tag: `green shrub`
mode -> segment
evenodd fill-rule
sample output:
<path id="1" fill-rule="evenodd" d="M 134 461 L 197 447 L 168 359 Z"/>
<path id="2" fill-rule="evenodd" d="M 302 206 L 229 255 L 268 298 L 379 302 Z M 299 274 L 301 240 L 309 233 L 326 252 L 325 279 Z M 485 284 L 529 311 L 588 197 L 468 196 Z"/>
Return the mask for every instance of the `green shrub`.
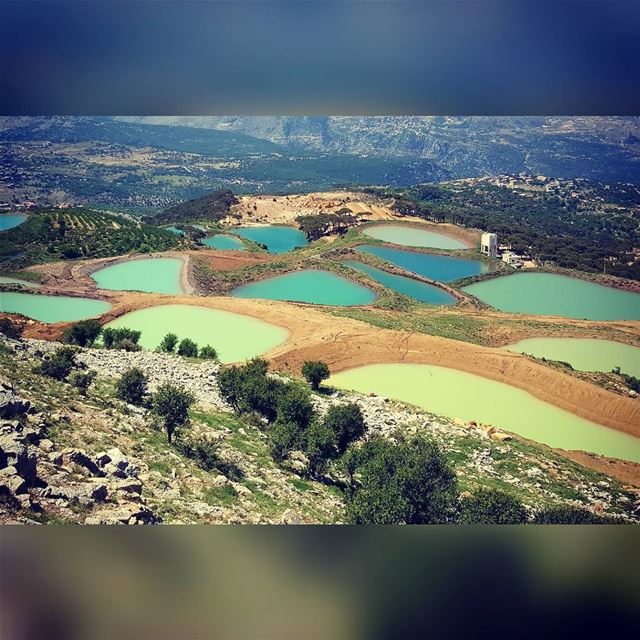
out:
<path id="1" fill-rule="evenodd" d="M 269 447 L 271 455 L 276 462 L 280 462 L 286 458 L 291 451 L 302 447 L 304 431 L 299 424 L 292 422 L 286 422 L 277 420 L 271 426 L 269 432 Z"/>
<path id="2" fill-rule="evenodd" d="M 141 369 L 133 367 L 125 371 L 116 384 L 116 396 L 120 399 L 130 404 L 136 405 L 140 405 L 144 404 L 146 393 L 147 395 L 147 378 Z"/>
<path id="3" fill-rule="evenodd" d="M 179 344 L 177 353 L 181 356 L 188 357 L 194 357 L 194 358 L 198 356 L 198 347 L 196 343 L 192 340 L 188 338 L 184 338 Z"/>
<path id="4" fill-rule="evenodd" d="M 95 370 L 90 370 L 86 372 L 76 372 L 71 375 L 69 381 L 73 386 L 77 388 L 82 395 L 86 395 L 88 389 L 97 375 Z"/>
<path id="5" fill-rule="evenodd" d="M 168 383 L 164 383 L 153 396 L 152 405 L 154 413 L 163 420 L 167 435 L 168 443 L 171 444 L 173 434 L 177 428 L 184 426 L 188 421 L 188 410 L 195 400 L 193 396 L 183 388 Z"/>
<path id="6" fill-rule="evenodd" d="M 585 509 L 568 506 L 560 506 L 545 509 L 537 513 L 533 520 L 533 524 L 554 525 L 560 525 L 564 524 L 575 525 L 608 524 L 621 524 L 620 520 L 610 516 L 600 516 Z"/>
<path id="7" fill-rule="evenodd" d="M 216 443 L 209 439 L 199 439 L 194 441 L 187 440 L 179 442 L 175 445 L 181 453 L 187 457 L 195 460 L 199 467 L 207 471 L 217 470 L 228 478 L 235 481 L 243 480 L 244 474 L 241 469 L 234 464 L 223 460 L 219 457 Z"/>
<path id="8" fill-rule="evenodd" d="M 75 350 L 70 347 L 60 347 L 50 356 L 46 357 L 39 366 L 35 367 L 34 372 L 62 381 L 66 379 L 76 365 L 75 356 Z"/>
<path id="9" fill-rule="evenodd" d="M 103 343 L 106 348 L 122 349 L 128 351 L 136 351 L 141 349 L 138 343 L 141 336 L 141 332 L 124 327 L 120 328 L 110 328 L 108 327 L 103 329 L 102 334 Z"/>
<path id="10" fill-rule="evenodd" d="M 209 345 L 204 345 L 200 350 L 199 357 L 202 359 L 206 359 L 217 360 L 218 354 L 215 348 Z"/>
<path id="11" fill-rule="evenodd" d="M 278 395 L 276 406 L 277 410 L 277 421 L 287 423 L 294 423 L 304 430 L 308 427 L 314 414 L 314 410 L 307 390 L 292 384 L 288 384 Z"/>
<path id="12" fill-rule="evenodd" d="M 337 451 L 340 455 L 345 452 L 350 443 L 358 439 L 364 434 L 366 427 L 360 408 L 355 403 L 347 403 L 349 404 L 336 405 L 329 408 L 325 417 L 324 422 L 325 426 L 335 434 L 336 440 Z"/>
<path id="13" fill-rule="evenodd" d="M 326 363 L 319 361 L 308 361 L 303 364 L 302 370 L 302 374 L 307 381 L 308 381 L 313 389 L 317 391 L 322 381 L 329 378 L 330 374 L 330 371 Z"/>
<path id="14" fill-rule="evenodd" d="M 93 345 L 102 332 L 102 328 L 97 319 L 90 319 L 81 321 L 67 328 L 63 334 L 63 341 L 65 342 L 83 347 Z"/>
<path id="15" fill-rule="evenodd" d="M 460 522 L 464 524 L 525 524 L 527 520 L 527 513 L 523 505 L 513 496 L 502 491 L 489 489 L 481 489 L 471 497 L 463 500 L 461 507 Z"/>
<path id="16" fill-rule="evenodd" d="M 173 353 L 176 346 L 178 342 L 178 336 L 173 333 L 167 333 L 163 338 L 159 346 L 160 351 L 168 353 Z"/>
<path id="17" fill-rule="evenodd" d="M 323 422 L 315 421 L 307 430 L 305 437 L 305 452 L 309 461 L 309 472 L 313 475 L 318 475 L 325 472 L 328 461 L 337 457 L 338 453 L 337 440 L 334 431 Z"/>
<path id="18" fill-rule="evenodd" d="M 426 524 L 450 522 L 454 520 L 457 489 L 456 477 L 436 444 L 421 437 L 417 437 L 407 443 L 395 444 L 378 437 L 366 442 L 351 459 L 354 476 L 359 477 L 347 495 L 346 511 L 349 522 L 356 524 Z"/>
<path id="19" fill-rule="evenodd" d="M 0 318 L 0 333 L 11 339 L 19 339 L 22 334 L 22 330 L 23 330 L 21 326 L 13 322 L 8 318 Z"/>

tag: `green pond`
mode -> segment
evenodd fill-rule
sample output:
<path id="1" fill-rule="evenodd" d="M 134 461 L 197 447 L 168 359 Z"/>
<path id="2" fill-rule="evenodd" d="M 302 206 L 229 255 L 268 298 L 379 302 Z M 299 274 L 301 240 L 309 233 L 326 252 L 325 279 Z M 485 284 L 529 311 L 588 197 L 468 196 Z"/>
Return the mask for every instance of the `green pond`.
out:
<path id="1" fill-rule="evenodd" d="M 38 288 L 42 285 L 37 284 L 37 283 L 24 280 L 17 278 L 10 277 L 4 276 L 0 276 L 0 284 L 19 284 L 26 287 L 33 288 Z"/>
<path id="2" fill-rule="evenodd" d="M 27 293 L 9 292 L 1 292 L 0 297 L 0 311 L 7 313 L 18 313 L 42 322 L 49 323 L 75 321 L 99 316 L 107 312 L 112 307 L 109 303 L 95 299 L 60 296 L 36 295 Z"/>
<path id="3" fill-rule="evenodd" d="M 115 290 L 137 291 L 168 294 L 179 294 L 183 293 L 180 282 L 180 276 L 183 264 L 182 260 L 175 258 L 149 258 L 131 260 L 107 267 L 94 272 L 92 276 L 99 288 Z"/>
<path id="4" fill-rule="evenodd" d="M 212 248 L 223 250 L 244 250 L 245 248 L 243 242 L 239 239 L 231 235 L 225 234 L 217 234 L 201 240 L 203 244 Z"/>
<path id="5" fill-rule="evenodd" d="M 287 252 L 299 247 L 306 245 L 308 242 L 305 235 L 299 230 L 295 228 L 286 226 L 258 226 L 256 227 L 239 227 L 233 229 L 234 233 L 238 234 L 257 243 L 265 245 L 270 253 L 278 254 Z"/>
<path id="6" fill-rule="evenodd" d="M 13 228 L 23 223 L 26 219 L 26 215 L 16 214 L 12 214 L 8 215 L 3 213 L 0 217 L 0 232 Z"/>
<path id="7" fill-rule="evenodd" d="M 556 274 L 542 273 L 519 273 L 472 284 L 462 289 L 494 307 L 507 312 L 540 315 L 553 315 L 579 319 L 602 320 L 618 320 L 623 319 L 640 320 L 640 294 L 607 287 L 584 280 Z"/>
<path id="8" fill-rule="evenodd" d="M 640 378 L 640 348 L 613 341 L 597 339 L 565 338 L 530 338 L 502 347 L 507 350 L 531 355 L 538 358 L 542 358 L 570 363 L 574 369 L 585 371 L 598 371 L 609 372 L 615 367 L 620 367 L 621 371 Z"/>
<path id="9" fill-rule="evenodd" d="M 540 400 L 517 388 L 475 375 L 440 366 L 409 364 L 375 364 L 345 371 L 330 377 L 329 384 L 341 388 L 376 394 L 416 405 L 434 414 L 492 425 L 521 435 L 529 439 L 567 450 L 581 450 L 640 463 L 640 439 L 588 421 Z"/>
<path id="10" fill-rule="evenodd" d="M 232 296 L 244 298 L 256 298 L 303 302 L 317 304 L 339 306 L 350 306 L 371 304 L 377 296 L 372 290 L 333 273 L 328 271 L 308 269 L 258 281 L 239 287 L 232 291 Z"/>
<path id="11" fill-rule="evenodd" d="M 195 341 L 200 347 L 209 344 L 215 348 L 222 362 L 238 362 L 265 353 L 286 340 L 289 332 L 285 329 L 251 317 L 226 311 L 190 305 L 160 305 L 128 313 L 109 323 L 109 327 L 128 327 L 142 332 L 140 343 L 143 348 L 150 350 L 156 349 L 166 334 L 170 332 L 174 333 L 182 339 L 187 337 Z"/>
<path id="12" fill-rule="evenodd" d="M 363 230 L 362 233 L 370 237 L 394 244 L 412 247 L 424 247 L 437 248 L 446 250 L 463 249 L 469 248 L 468 245 L 456 239 L 443 234 L 425 230 L 414 227 L 395 225 L 377 225 Z"/>
<path id="13" fill-rule="evenodd" d="M 455 297 L 440 288 L 402 276 L 388 273 L 382 270 L 378 269 L 357 261 L 344 261 L 343 264 L 367 274 L 373 279 L 388 288 L 427 304 L 448 305 L 457 303 Z"/>
<path id="14" fill-rule="evenodd" d="M 174 226 L 165 227 L 166 230 L 179 235 L 184 235 L 184 232 L 180 229 Z"/>
<path id="15" fill-rule="evenodd" d="M 397 266 L 432 280 L 446 283 L 462 278 L 481 274 L 489 270 L 488 264 L 479 261 L 431 254 L 377 246 L 361 245 L 356 250 L 374 255 Z"/>

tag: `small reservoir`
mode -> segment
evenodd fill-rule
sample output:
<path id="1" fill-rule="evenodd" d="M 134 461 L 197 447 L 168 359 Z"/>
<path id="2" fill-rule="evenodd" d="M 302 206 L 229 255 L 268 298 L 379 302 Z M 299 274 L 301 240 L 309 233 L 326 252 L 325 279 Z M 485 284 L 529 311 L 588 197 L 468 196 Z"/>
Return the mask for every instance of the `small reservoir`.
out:
<path id="1" fill-rule="evenodd" d="M 99 316 L 110 310 L 111 305 L 104 301 L 87 298 L 82 298 L 63 296 L 38 295 L 18 292 L 1 292 L 0 297 L 0 311 L 7 313 L 14 313 L 21 314 L 44 323 L 51 323 L 76 321 Z"/>
<path id="2" fill-rule="evenodd" d="M 288 252 L 298 247 L 305 246 L 308 242 L 305 235 L 297 228 L 286 226 L 277 226 L 238 227 L 233 229 L 233 232 L 257 243 L 265 245 L 270 253 L 278 254 Z"/>
<path id="3" fill-rule="evenodd" d="M 147 292 L 177 295 L 183 293 L 180 281 L 181 272 L 184 262 L 178 258 L 149 258 L 131 260 L 103 268 L 93 273 L 92 277 L 101 289 Z"/>
<path id="4" fill-rule="evenodd" d="M 225 234 L 216 234 L 203 239 L 201 240 L 202 244 L 215 249 L 222 250 L 235 250 L 242 251 L 246 249 L 242 241 L 233 235 Z"/>
<path id="5" fill-rule="evenodd" d="M 0 214 L 0 232 L 8 230 L 13 228 L 21 224 L 26 221 L 26 216 L 21 214 Z"/>
<path id="6" fill-rule="evenodd" d="M 468 245 L 452 237 L 443 234 L 422 229 L 416 227 L 399 225 L 376 225 L 365 229 L 361 232 L 365 235 L 389 243 L 411 247 L 415 247 L 436 248 L 445 250 L 468 249 Z"/>
<path id="7" fill-rule="evenodd" d="M 125 327 L 141 331 L 140 345 L 145 349 L 152 350 L 157 348 L 165 335 L 171 332 L 182 338 L 191 338 L 201 347 L 208 344 L 217 350 L 219 358 L 223 363 L 242 361 L 267 352 L 287 339 L 288 333 L 286 329 L 262 321 L 252 317 L 226 311 L 191 305 L 178 305 L 160 305 L 127 313 L 108 324 L 109 327 Z"/>
<path id="8" fill-rule="evenodd" d="M 328 271 L 311 269 L 307 269 L 257 281 L 237 288 L 231 294 L 236 297 L 247 298 L 257 298 L 288 301 L 293 301 L 336 306 L 353 306 L 370 304 L 375 300 L 376 296 L 373 290 Z"/>

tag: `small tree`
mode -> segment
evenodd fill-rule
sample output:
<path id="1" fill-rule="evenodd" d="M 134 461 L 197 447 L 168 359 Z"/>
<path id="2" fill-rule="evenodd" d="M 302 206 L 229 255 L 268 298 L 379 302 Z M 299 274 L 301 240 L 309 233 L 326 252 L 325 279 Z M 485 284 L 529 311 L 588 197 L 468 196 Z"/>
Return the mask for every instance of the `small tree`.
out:
<path id="1" fill-rule="evenodd" d="M 223 368 L 219 373 L 217 377 L 218 388 L 223 399 L 230 404 L 237 414 L 240 410 L 240 404 L 242 396 L 242 384 L 240 368 L 233 366 Z"/>
<path id="2" fill-rule="evenodd" d="M 102 332 L 102 328 L 97 319 L 90 319 L 81 321 L 67 328 L 62 335 L 65 342 L 83 347 L 93 345 Z"/>
<path id="3" fill-rule="evenodd" d="M 13 322 L 8 318 L 0 318 L 0 333 L 11 339 L 19 339 L 22 334 L 22 327 L 19 325 Z"/>
<path id="4" fill-rule="evenodd" d="M 419 436 L 408 442 L 395 444 L 378 437 L 366 442 L 357 452 L 353 472 L 359 476 L 347 498 L 347 517 L 352 524 L 426 524 L 451 522 L 454 518 L 457 493 L 456 477 L 436 444 Z"/>
<path id="5" fill-rule="evenodd" d="M 194 357 L 194 358 L 198 356 L 198 347 L 196 343 L 192 340 L 188 338 L 184 338 L 179 344 L 177 353 L 181 356 L 190 357 Z"/>
<path id="6" fill-rule="evenodd" d="M 324 422 L 325 426 L 335 434 L 338 453 L 341 454 L 345 452 L 349 444 L 363 435 L 366 429 L 366 426 L 359 406 L 353 403 L 338 405 L 330 407 L 325 417 Z"/>
<path id="7" fill-rule="evenodd" d="M 280 394 L 277 400 L 277 421 L 287 423 L 293 423 L 299 426 L 301 430 L 305 430 L 309 425 L 314 414 L 314 410 L 310 400 L 308 391 L 298 386 L 290 384 Z"/>
<path id="8" fill-rule="evenodd" d="M 533 520 L 533 524 L 555 525 L 564 524 L 586 525 L 597 524 L 621 524 L 620 520 L 610 516 L 600 516 L 585 509 L 568 506 L 559 506 L 545 509 L 537 513 Z"/>
<path id="9" fill-rule="evenodd" d="M 130 404 L 139 405 L 143 405 L 147 391 L 147 378 L 141 369 L 133 367 L 125 371 L 116 384 L 116 396 L 120 399 Z"/>
<path id="10" fill-rule="evenodd" d="M 293 422 L 289 422 L 278 420 L 271 426 L 269 433 L 269 446 L 272 457 L 276 462 L 280 462 L 285 459 L 292 450 L 302 447 L 303 431 L 299 425 Z"/>
<path id="11" fill-rule="evenodd" d="M 511 495 L 502 491 L 489 489 L 481 489 L 471 497 L 463 500 L 461 508 L 460 522 L 464 524 L 525 524 L 527 520 L 527 513 L 521 502 Z"/>
<path id="12" fill-rule="evenodd" d="M 86 395 L 89 387 L 92 383 L 96 376 L 96 371 L 90 370 L 86 372 L 82 372 L 78 371 L 71 375 L 69 382 L 78 389 L 81 395 Z"/>
<path id="13" fill-rule="evenodd" d="M 188 419 L 188 410 L 195 400 L 193 396 L 184 389 L 173 385 L 169 383 L 162 384 L 154 395 L 152 404 L 154 413 L 162 419 L 167 433 L 168 443 L 171 444 L 173 434 L 177 428 L 181 427 L 187 423 Z"/>
<path id="14" fill-rule="evenodd" d="M 167 333 L 163 338 L 159 346 L 160 350 L 167 353 L 173 353 L 176 346 L 178 342 L 178 336 L 173 333 Z"/>
<path id="15" fill-rule="evenodd" d="M 313 475 L 318 475 L 325 472 L 328 461 L 338 456 L 336 436 L 333 430 L 327 427 L 326 423 L 315 421 L 308 429 L 305 436 L 305 452 L 309 461 L 309 472 Z"/>
<path id="16" fill-rule="evenodd" d="M 199 358 L 204 359 L 208 359 L 215 360 L 218 358 L 218 354 L 215 348 L 209 345 L 204 345 L 200 350 Z"/>
<path id="17" fill-rule="evenodd" d="M 61 381 L 66 379 L 76 365 L 75 356 L 75 350 L 70 347 L 60 347 L 49 357 L 43 360 L 44 361 L 33 370 L 36 372 Z"/>
<path id="18" fill-rule="evenodd" d="M 109 348 L 122 349 L 128 351 L 133 351 L 140 350 L 138 343 L 141 336 L 141 331 L 133 330 L 125 327 L 119 328 L 112 328 L 108 327 L 103 329 L 102 336 L 105 347 Z"/>
<path id="19" fill-rule="evenodd" d="M 326 363 L 319 361 L 308 361 L 303 364 L 302 370 L 302 374 L 310 384 L 313 390 L 318 390 L 322 381 L 329 378 L 330 374 L 330 370 Z"/>

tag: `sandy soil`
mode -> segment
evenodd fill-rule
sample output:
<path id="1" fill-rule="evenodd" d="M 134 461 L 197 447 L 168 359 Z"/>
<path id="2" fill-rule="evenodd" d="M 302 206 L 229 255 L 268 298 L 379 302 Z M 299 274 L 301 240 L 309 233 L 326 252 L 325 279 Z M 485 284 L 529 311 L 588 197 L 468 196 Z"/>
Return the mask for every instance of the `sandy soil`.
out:
<path id="1" fill-rule="evenodd" d="M 231 210 L 232 214 L 241 215 L 241 220 L 234 223 L 294 224 L 296 217 L 303 215 L 311 215 L 323 212 L 330 213 L 346 207 L 370 220 L 389 220 L 397 217 L 390 207 L 366 194 L 346 191 L 336 192 L 319 192 L 307 194 L 280 196 L 263 195 L 259 196 L 241 196 L 239 204 L 233 206 Z"/>

